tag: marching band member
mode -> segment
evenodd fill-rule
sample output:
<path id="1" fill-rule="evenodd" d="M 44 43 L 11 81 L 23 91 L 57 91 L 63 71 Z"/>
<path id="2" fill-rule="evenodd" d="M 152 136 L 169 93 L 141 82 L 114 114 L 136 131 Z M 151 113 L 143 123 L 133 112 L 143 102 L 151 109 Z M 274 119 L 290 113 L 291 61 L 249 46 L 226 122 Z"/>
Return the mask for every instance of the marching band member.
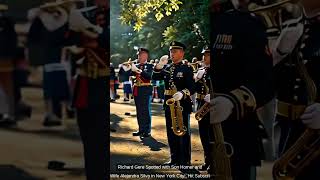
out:
<path id="1" fill-rule="evenodd" d="M 210 94 L 209 90 L 210 86 L 209 82 L 210 80 L 210 50 L 208 47 L 204 47 L 203 52 L 202 50 L 204 65 L 204 67 L 199 68 L 199 69 L 195 75 L 196 89 L 196 98 L 198 106 L 197 105 L 197 110 L 199 110 L 206 102 L 210 104 Z M 207 113 L 199 122 L 198 120 L 199 129 L 199 133 L 204 152 L 204 158 L 205 162 L 202 166 L 202 170 L 207 170 L 210 164 L 211 159 L 210 158 L 210 143 L 212 140 L 212 134 L 210 126 L 210 113 Z"/>
<path id="2" fill-rule="evenodd" d="M 195 86 L 193 76 L 193 70 L 191 66 L 187 65 L 183 62 L 186 46 L 179 42 L 174 41 L 170 43 L 170 58 L 174 63 L 167 65 L 167 60 L 162 60 L 155 66 L 153 76 L 152 78 L 155 80 L 164 80 L 165 84 L 165 103 L 170 99 L 171 102 L 173 97 L 175 103 L 179 102 L 182 108 L 182 117 L 176 117 L 178 121 L 182 121 L 184 127 L 182 128 L 180 132 L 177 132 L 175 128 L 172 129 L 172 127 L 177 125 L 173 121 L 172 116 L 176 116 L 172 113 L 170 105 L 164 104 L 166 124 L 167 136 L 170 149 L 170 156 L 171 160 L 164 165 L 190 165 L 191 161 L 190 123 L 190 115 L 192 111 L 192 101 L 190 96 L 194 94 Z"/>

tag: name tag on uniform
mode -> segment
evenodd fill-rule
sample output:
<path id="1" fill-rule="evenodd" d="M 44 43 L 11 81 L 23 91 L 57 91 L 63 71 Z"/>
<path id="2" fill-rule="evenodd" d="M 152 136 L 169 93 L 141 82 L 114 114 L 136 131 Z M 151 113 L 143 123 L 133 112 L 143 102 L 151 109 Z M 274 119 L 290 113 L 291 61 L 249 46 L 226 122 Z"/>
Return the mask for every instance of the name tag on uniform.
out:
<path id="1" fill-rule="evenodd" d="M 232 42 L 233 38 L 233 36 L 232 35 L 224 34 L 218 34 L 214 43 L 213 47 L 214 49 L 225 50 L 232 50 L 233 48 Z"/>
<path id="2" fill-rule="evenodd" d="M 176 77 L 181 78 L 183 77 L 183 72 L 178 72 Z"/>

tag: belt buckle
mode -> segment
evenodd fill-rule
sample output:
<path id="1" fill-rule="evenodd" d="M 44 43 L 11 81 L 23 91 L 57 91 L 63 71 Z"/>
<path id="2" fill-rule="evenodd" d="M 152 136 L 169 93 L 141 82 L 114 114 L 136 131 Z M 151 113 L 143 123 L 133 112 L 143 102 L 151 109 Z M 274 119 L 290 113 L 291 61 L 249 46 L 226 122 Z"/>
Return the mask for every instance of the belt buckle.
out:
<path id="1" fill-rule="evenodd" d="M 294 109 L 293 114 L 295 118 L 295 120 L 300 118 L 301 114 L 300 108 L 301 110 L 300 106 L 296 106 Z"/>
<path id="2" fill-rule="evenodd" d="M 298 110 L 299 109 L 298 106 L 294 105 L 290 105 L 290 111 L 291 109 L 290 116 L 291 116 L 290 119 L 295 120 L 297 120 L 299 118 L 298 115 L 299 117 Z"/>

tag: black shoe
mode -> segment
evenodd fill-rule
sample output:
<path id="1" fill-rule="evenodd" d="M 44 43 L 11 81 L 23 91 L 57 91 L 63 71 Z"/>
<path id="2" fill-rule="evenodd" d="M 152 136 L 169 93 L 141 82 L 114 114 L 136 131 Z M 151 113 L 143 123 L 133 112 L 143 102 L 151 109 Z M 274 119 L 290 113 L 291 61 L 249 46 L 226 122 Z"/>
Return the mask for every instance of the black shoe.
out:
<path id="1" fill-rule="evenodd" d="M 124 102 L 131 101 L 129 99 L 125 99 L 123 100 Z"/>
<path id="2" fill-rule="evenodd" d="M 9 117 L 3 117 L 3 115 L 0 115 L 0 127 L 8 127 L 15 126 L 17 123 L 13 118 Z"/>
<path id="3" fill-rule="evenodd" d="M 110 99 L 110 102 L 115 102 L 117 100 L 114 99 Z"/>
<path id="4" fill-rule="evenodd" d="M 203 171 L 207 171 L 209 167 L 209 164 L 207 163 L 203 163 L 205 164 L 202 164 L 200 169 L 198 170 Z"/>
<path id="5" fill-rule="evenodd" d="M 146 138 L 151 136 L 151 134 L 149 133 L 141 133 L 140 137 L 142 138 Z"/>
<path id="6" fill-rule="evenodd" d="M 71 119 L 75 118 L 75 110 L 71 108 L 66 108 L 66 113 L 68 118 Z"/>
<path id="7" fill-rule="evenodd" d="M 143 133 L 139 131 L 135 132 L 133 132 L 132 135 L 135 136 L 139 136 Z"/>
<path id="8" fill-rule="evenodd" d="M 55 126 L 61 126 L 62 125 L 62 121 L 56 118 L 52 119 L 53 118 L 46 117 L 43 123 L 43 126 L 48 126 L 46 127 Z"/>
<path id="9" fill-rule="evenodd" d="M 177 165 L 177 162 L 171 161 L 169 161 L 162 164 L 164 166 L 168 166 L 169 164 L 169 166 L 173 165 Z"/>

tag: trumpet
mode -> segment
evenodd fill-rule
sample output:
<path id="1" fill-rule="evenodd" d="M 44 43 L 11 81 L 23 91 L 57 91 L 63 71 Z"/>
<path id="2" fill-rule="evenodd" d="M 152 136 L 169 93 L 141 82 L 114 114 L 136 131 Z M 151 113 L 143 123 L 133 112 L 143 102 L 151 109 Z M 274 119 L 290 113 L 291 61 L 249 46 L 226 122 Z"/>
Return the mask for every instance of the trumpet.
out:
<path id="1" fill-rule="evenodd" d="M 127 66 L 127 67 L 131 66 L 132 62 L 133 63 L 130 57 L 129 60 L 126 62 L 121 63 L 121 65 Z"/>

